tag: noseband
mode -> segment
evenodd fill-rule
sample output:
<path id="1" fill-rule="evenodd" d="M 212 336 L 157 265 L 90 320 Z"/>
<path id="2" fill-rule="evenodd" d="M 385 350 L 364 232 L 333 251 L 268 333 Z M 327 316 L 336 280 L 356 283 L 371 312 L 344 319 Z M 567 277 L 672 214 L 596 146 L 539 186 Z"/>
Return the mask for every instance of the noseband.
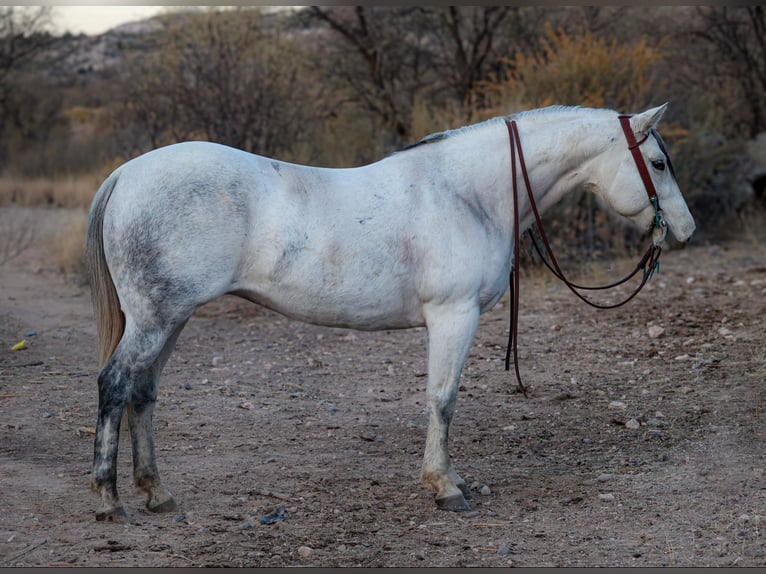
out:
<path id="1" fill-rule="evenodd" d="M 660 209 L 658 196 L 639 147 L 648 137 L 649 132 L 639 141 L 637 141 L 629 122 L 631 115 L 619 115 L 619 119 L 628 144 L 651 204 L 654 208 L 655 214 L 652 232 L 652 242 L 632 272 L 626 276 L 610 284 L 599 286 L 587 286 L 579 285 L 568 280 L 558 264 L 544 230 L 541 219 L 531 188 L 521 145 L 517 123 L 513 120 L 506 120 L 510 141 L 514 215 L 514 247 L 513 262 L 510 280 L 510 293 L 511 297 L 509 338 L 505 361 L 505 369 L 510 371 L 510 358 L 512 352 L 517 382 L 520 390 L 527 396 L 526 387 L 522 384 L 518 363 L 518 349 L 519 261 L 520 228 L 519 213 L 519 193 L 517 179 L 517 157 L 527 193 L 539 232 L 547 254 L 547 259 L 543 254 L 532 233 L 528 234 L 536 251 L 548 269 L 579 298 L 591 306 L 601 309 L 609 309 L 623 306 L 637 295 L 659 267 L 659 259 L 667 230 L 667 224 Z M 633 292 L 622 301 L 612 304 L 601 304 L 593 302 L 580 293 L 579 290 L 605 290 L 623 284 L 633 277 L 642 270 L 642 280 Z"/>

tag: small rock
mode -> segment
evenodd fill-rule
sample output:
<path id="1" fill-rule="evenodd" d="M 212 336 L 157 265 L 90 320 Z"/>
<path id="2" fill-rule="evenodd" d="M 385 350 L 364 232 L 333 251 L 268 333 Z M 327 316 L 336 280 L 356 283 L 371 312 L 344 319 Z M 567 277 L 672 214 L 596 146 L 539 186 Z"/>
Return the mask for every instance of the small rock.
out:
<path id="1" fill-rule="evenodd" d="M 505 556 L 511 553 L 511 548 L 506 545 L 502 545 L 498 547 L 498 554 L 504 556 Z"/>
<path id="2" fill-rule="evenodd" d="M 51 418 L 53 416 L 52 413 L 45 411 L 42 415 L 43 418 Z"/>
<path id="3" fill-rule="evenodd" d="M 614 494 L 610 493 L 603 493 L 598 495 L 599 500 L 603 502 L 610 502 L 614 500 Z"/>
<path id="4" fill-rule="evenodd" d="M 260 523 L 264 525 L 268 525 L 283 521 L 285 520 L 286 516 L 285 511 L 285 507 L 282 505 L 277 505 L 274 512 L 268 515 L 264 516 L 260 519 Z"/>
<path id="5" fill-rule="evenodd" d="M 491 490 L 489 486 L 487 485 L 483 485 L 480 490 L 480 493 L 483 495 L 487 496 L 491 494 Z"/>
<path id="6" fill-rule="evenodd" d="M 300 546 L 297 551 L 299 555 L 303 558 L 308 558 L 312 556 L 314 552 L 313 548 L 312 548 L 308 546 Z"/>
<path id="7" fill-rule="evenodd" d="M 245 401 L 239 405 L 239 409 L 240 408 L 247 410 L 252 410 L 254 406 L 252 402 L 248 401 Z"/>
<path id="8" fill-rule="evenodd" d="M 609 403 L 608 408 L 614 410 L 624 410 L 628 407 L 627 406 L 624 402 L 618 401 L 613 401 Z"/>
<path id="9" fill-rule="evenodd" d="M 683 354 L 675 357 L 674 356 L 674 360 L 680 361 L 687 360 L 691 357 L 687 354 Z"/>
<path id="10" fill-rule="evenodd" d="M 211 364 L 214 368 L 215 367 L 219 366 L 223 361 L 223 357 L 219 355 L 217 355 L 212 357 Z"/>
<path id="11" fill-rule="evenodd" d="M 601 473 L 596 479 L 600 482 L 607 482 L 613 479 L 615 475 L 608 473 Z"/>
<path id="12" fill-rule="evenodd" d="M 184 382 L 183 388 L 186 390 L 192 390 L 193 388 L 191 383 L 190 382 L 186 382 L 185 384 Z"/>
<path id="13" fill-rule="evenodd" d="M 667 424 L 662 420 L 658 418 L 650 418 L 646 421 L 646 425 L 650 427 L 663 427 Z"/>
<path id="14" fill-rule="evenodd" d="M 650 338 L 655 339 L 663 335 L 665 331 L 666 330 L 662 327 L 655 325 L 653 325 L 648 327 L 648 331 Z"/>
<path id="15" fill-rule="evenodd" d="M 186 521 L 186 515 L 184 514 L 177 514 L 173 516 L 173 522 L 176 523 L 181 523 Z"/>
<path id="16" fill-rule="evenodd" d="M 722 327 L 718 329 L 718 334 L 725 337 L 732 334 L 732 331 L 726 327 Z"/>
<path id="17" fill-rule="evenodd" d="M 625 424 L 626 428 L 627 428 L 631 430 L 636 430 L 640 428 L 640 422 L 634 418 L 628 420 Z"/>
<path id="18" fill-rule="evenodd" d="M 241 524 L 240 523 L 239 528 L 241 530 L 251 530 L 253 529 L 253 525 L 249 522 L 245 522 Z"/>

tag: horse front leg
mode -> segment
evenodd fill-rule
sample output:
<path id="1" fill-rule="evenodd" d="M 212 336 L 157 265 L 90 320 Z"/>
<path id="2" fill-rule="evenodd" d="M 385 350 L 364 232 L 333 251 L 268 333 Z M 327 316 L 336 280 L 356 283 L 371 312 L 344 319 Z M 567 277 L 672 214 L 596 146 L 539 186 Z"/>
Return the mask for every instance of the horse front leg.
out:
<path id="1" fill-rule="evenodd" d="M 428 333 L 428 373 L 427 400 L 429 420 L 422 472 L 422 478 L 436 493 L 435 500 L 438 507 L 445 510 L 458 511 L 471 510 L 466 500 L 470 494 L 465 482 L 454 470 L 448 451 L 449 427 L 455 409 L 460 375 L 478 325 L 479 310 L 476 304 L 441 305 L 425 310 Z"/>

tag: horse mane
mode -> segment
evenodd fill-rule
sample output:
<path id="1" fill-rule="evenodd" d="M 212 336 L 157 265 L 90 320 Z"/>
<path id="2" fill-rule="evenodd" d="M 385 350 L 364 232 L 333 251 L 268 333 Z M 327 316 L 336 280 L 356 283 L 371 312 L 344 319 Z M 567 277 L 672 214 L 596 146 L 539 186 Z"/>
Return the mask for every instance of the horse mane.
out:
<path id="1" fill-rule="evenodd" d="M 615 114 L 615 110 L 575 106 L 553 105 L 551 106 L 518 112 L 503 116 L 498 116 L 478 123 L 430 134 L 418 141 L 407 145 L 393 153 L 399 153 L 411 150 L 426 145 L 439 142 L 481 129 L 486 126 L 510 120 L 540 116 L 551 117 L 559 116 L 564 117 L 570 117 L 573 112 L 579 112 L 591 114 Z"/>

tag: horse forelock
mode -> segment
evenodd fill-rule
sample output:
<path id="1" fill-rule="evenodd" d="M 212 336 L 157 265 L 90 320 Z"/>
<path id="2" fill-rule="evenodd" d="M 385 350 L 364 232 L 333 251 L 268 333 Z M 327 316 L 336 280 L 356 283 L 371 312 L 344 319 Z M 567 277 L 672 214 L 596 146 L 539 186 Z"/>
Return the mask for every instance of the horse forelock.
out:
<path id="1" fill-rule="evenodd" d="M 656 128 L 652 128 L 649 132 L 653 135 L 666 159 L 667 164 L 671 174 L 675 180 L 675 173 L 673 165 L 668 152 L 667 151 L 664 141 Z"/>

